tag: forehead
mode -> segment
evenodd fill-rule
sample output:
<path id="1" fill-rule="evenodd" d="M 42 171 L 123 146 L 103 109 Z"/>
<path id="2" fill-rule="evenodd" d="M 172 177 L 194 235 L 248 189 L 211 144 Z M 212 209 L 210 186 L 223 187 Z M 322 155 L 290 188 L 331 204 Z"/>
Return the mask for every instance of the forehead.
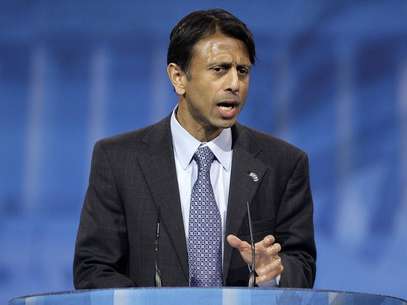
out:
<path id="1" fill-rule="evenodd" d="M 191 64 L 202 62 L 208 63 L 215 62 L 232 62 L 243 65 L 250 65 L 250 61 L 248 52 L 246 47 L 244 43 L 239 40 L 225 35 L 217 32 L 198 41 L 194 46 L 192 55 Z"/>

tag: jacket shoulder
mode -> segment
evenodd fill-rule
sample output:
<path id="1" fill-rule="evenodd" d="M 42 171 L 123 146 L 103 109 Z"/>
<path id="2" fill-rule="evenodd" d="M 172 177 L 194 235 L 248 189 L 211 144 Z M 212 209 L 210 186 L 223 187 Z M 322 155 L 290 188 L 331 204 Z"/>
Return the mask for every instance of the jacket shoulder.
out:
<path id="1" fill-rule="evenodd" d="M 288 142 L 282 139 L 270 134 L 257 130 L 253 128 L 242 125 L 239 124 L 238 129 L 239 128 L 241 133 L 246 135 L 244 136 L 251 140 L 250 141 L 251 145 L 257 146 L 260 150 L 266 154 L 271 154 L 279 157 L 290 156 L 295 158 L 304 157 L 307 155 L 303 150 Z"/>
<path id="2" fill-rule="evenodd" d="M 95 144 L 95 148 L 103 147 L 103 149 L 110 150 L 124 149 L 128 148 L 135 149 L 142 149 L 145 144 L 145 139 L 151 135 L 153 136 L 160 135 L 165 136 L 169 131 L 169 120 L 170 119 L 166 118 L 156 123 L 139 129 L 138 129 L 98 140 Z"/>

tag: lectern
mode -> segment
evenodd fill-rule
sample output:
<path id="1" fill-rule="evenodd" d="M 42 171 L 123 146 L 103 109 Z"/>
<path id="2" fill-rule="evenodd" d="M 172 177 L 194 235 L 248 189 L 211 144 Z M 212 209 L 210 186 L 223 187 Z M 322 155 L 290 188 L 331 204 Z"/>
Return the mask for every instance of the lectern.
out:
<path id="1" fill-rule="evenodd" d="M 407 305 L 407 301 L 392 297 L 379 295 L 359 293 L 302 289 L 288 289 L 272 288 L 268 289 L 258 288 L 254 289 L 246 288 L 129 288 L 125 289 L 81 290 L 70 292 L 66 292 L 18 297 L 10 300 L 8 305 Z"/>

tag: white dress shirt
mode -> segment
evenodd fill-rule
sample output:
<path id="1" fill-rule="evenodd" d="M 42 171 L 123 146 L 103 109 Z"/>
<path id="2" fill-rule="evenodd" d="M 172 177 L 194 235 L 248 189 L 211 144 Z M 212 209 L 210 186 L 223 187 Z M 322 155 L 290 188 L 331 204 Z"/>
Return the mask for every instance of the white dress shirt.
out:
<path id="1" fill-rule="evenodd" d="M 202 143 L 196 139 L 180 125 L 175 116 L 175 109 L 171 117 L 171 130 L 173 142 L 176 170 L 180 196 L 182 213 L 186 237 L 188 240 L 189 224 L 189 214 L 192 188 L 197 179 L 198 173 L 198 167 L 196 161 L 192 159 L 194 154 L 201 145 L 207 145 L 215 155 L 210 171 L 210 178 L 216 202 L 220 213 L 221 219 L 223 236 L 225 235 L 225 227 L 231 170 L 232 156 L 232 136 L 230 128 L 224 129 L 216 138 L 209 142 Z M 223 248 L 223 238 L 222 239 L 222 250 Z"/>

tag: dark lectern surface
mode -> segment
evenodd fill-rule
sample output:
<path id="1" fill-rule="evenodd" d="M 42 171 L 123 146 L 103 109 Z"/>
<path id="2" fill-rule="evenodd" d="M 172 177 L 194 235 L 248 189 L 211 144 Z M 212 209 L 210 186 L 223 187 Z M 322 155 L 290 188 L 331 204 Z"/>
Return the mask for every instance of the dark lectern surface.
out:
<path id="1" fill-rule="evenodd" d="M 226 288 L 131 288 L 127 289 L 118 289 L 88 290 L 28 296 L 15 298 L 9 301 L 9 305 L 163 305 L 274 305 L 392 305 L 407 305 L 407 301 L 387 296 L 359 293 L 328 291 L 301 289 L 280 289 L 276 288 L 270 289 Z"/>

